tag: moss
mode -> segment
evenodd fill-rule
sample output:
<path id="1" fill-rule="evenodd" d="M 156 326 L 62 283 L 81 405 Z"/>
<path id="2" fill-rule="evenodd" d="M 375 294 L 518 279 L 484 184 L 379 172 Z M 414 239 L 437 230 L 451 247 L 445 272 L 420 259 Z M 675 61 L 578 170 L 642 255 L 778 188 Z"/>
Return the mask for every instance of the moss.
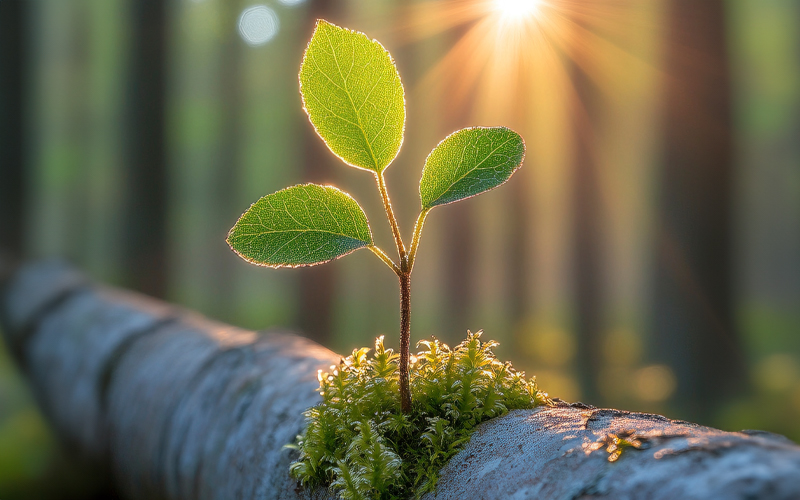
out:
<path id="1" fill-rule="evenodd" d="M 589 453 L 604 448 L 608 455 L 608 462 L 616 462 L 627 448 L 632 448 L 642 450 L 650 447 L 649 441 L 649 437 L 639 434 L 633 429 L 627 429 L 614 433 L 610 433 L 604 436 L 601 436 L 598 440 L 587 447 L 586 452 Z"/>
<path id="2" fill-rule="evenodd" d="M 300 457 L 291 467 L 291 474 L 307 487 L 330 486 L 344 499 L 404 499 L 419 496 L 435 489 L 440 468 L 465 445 L 475 427 L 482 422 L 513 409 L 529 409 L 549 402 L 546 393 L 540 392 L 534 379 L 526 380 L 524 374 L 497 360 L 492 351 L 497 342 L 481 342 L 480 333 L 468 333 L 467 339 L 453 349 L 435 339 L 419 343 L 425 348 L 411 359 L 410 382 L 413 400 L 413 412 L 407 415 L 400 412 L 398 355 L 383 346 L 383 337 L 377 338 L 372 356 L 368 356 L 369 348 L 358 349 L 327 372 L 319 372 L 320 389 L 324 402 L 306 411 L 307 427 L 293 447 L 300 449 Z"/>

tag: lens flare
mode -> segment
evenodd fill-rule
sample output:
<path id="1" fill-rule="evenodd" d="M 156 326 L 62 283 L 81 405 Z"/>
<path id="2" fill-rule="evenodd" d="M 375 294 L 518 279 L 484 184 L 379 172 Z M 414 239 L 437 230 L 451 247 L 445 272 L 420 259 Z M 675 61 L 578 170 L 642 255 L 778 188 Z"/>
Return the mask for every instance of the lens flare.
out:
<path id="1" fill-rule="evenodd" d="M 520 129 L 536 125 L 549 131 L 557 120 L 566 120 L 576 98 L 572 76 L 578 67 L 604 92 L 612 90 L 614 80 L 633 71 L 645 78 L 655 77 L 654 68 L 648 55 L 651 48 L 630 44 L 632 33 L 657 33 L 658 2 L 629 2 L 621 0 L 439 0 L 410 3 L 392 16 L 393 34 L 399 44 L 411 44 L 434 38 L 452 45 L 430 64 L 413 91 L 429 97 L 440 106 L 442 116 L 458 122 L 458 126 L 466 125 L 467 119 L 485 124 L 515 126 Z M 556 150 L 562 144 L 551 140 L 546 146 Z M 601 62 L 614 60 L 614 67 Z"/>

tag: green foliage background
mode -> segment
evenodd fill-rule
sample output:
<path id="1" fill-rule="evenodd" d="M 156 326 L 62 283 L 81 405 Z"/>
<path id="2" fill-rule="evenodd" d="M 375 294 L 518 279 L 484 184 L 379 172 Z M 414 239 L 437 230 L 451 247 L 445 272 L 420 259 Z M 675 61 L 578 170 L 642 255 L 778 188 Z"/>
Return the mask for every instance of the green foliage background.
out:
<path id="1" fill-rule="evenodd" d="M 504 189 L 445 209 L 427 222 L 414 285 L 414 340 L 433 334 L 454 346 L 469 328 L 482 328 L 501 343 L 496 354 L 533 373 L 552 396 L 581 399 L 575 376 L 574 314 L 569 290 L 571 244 L 568 230 L 570 167 L 564 103 L 552 97 L 562 83 L 542 74 L 525 88 L 524 99 L 513 103 L 526 116 L 467 120 L 457 103 L 459 78 L 447 77 L 451 93 L 434 94 L 431 75 L 461 34 L 438 33 L 417 44 L 404 28 L 398 0 L 349 0 L 338 2 L 337 22 L 377 37 L 396 57 L 406 85 L 408 139 L 387 175 L 402 227 L 407 233 L 417 213 L 419 169 L 436 142 L 456 128 L 473 125 L 511 125 L 525 136 L 528 147 L 525 168 L 517 173 L 522 203 Z M 270 1 L 280 19 L 280 32 L 267 46 L 249 47 L 239 41 L 235 26 L 244 1 L 180 0 L 170 2 L 169 47 L 170 262 L 168 299 L 245 328 L 298 324 L 300 270 L 255 270 L 232 255 L 223 237 L 245 207 L 266 193 L 307 181 L 346 186 L 370 214 L 382 213 L 372 179 L 353 169 L 342 169 L 334 157 L 317 178 L 307 179 L 301 174 L 309 145 L 302 139 L 309 126 L 297 90 L 297 70 L 313 27 L 308 2 L 292 7 Z M 735 198 L 736 304 L 750 369 L 749 388 L 705 423 L 729 429 L 762 428 L 800 440 L 800 323 L 797 258 L 800 238 L 800 152 L 796 122 L 800 107 L 800 4 L 784 0 L 733 0 L 726 2 L 734 87 L 737 181 Z M 26 171 L 30 189 L 28 254 L 67 257 L 100 281 L 126 286 L 120 254 L 120 198 L 125 189 L 121 124 L 125 94 L 129 20 L 126 0 L 32 1 L 35 48 L 30 61 L 31 162 Z M 610 280 L 604 317 L 602 385 L 608 388 L 599 404 L 682 416 L 667 399 L 655 401 L 645 398 L 650 364 L 646 324 L 648 237 L 652 233 L 653 173 L 657 163 L 658 78 L 618 53 L 596 61 L 608 101 L 596 150 L 611 211 L 603 228 L 608 250 L 606 267 Z M 0 498 L 47 498 L 52 470 L 64 464 L 56 444 L 15 367 L 0 344 Z M 346 353 L 383 333 L 391 340 L 396 327 L 396 284 L 377 259 L 347 257 L 330 264 L 336 279 L 330 348 Z M 661 2 L 632 2 L 632 11 L 619 14 L 624 46 L 657 71 L 661 63 L 657 56 Z M 466 253 L 476 265 L 465 286 L 451 275 L 449 265 Z M 453 250 L 461 216 L 471 221 L 457 254 Z M 521 239 L 529 258 L 520 265 L 508 251 Z M 384 247 L 392 247 L 386 228 L 375 230 L 374 241 Z M 234 143 L 223 134 L 234 122 L 241 128 Z M 231 192 L 220 191 L 220 178 L 232 182 Z M 239 161 L 226 162 L 233 151 Z"/>

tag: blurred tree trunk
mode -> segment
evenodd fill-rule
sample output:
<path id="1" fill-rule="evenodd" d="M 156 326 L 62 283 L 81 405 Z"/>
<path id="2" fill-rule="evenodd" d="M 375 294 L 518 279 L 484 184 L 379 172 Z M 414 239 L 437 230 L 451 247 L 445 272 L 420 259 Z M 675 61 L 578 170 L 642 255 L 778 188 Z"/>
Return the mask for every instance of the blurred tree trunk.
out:
<path id="1" fill-rule="evenodd" d="M 598 379 L 602 366 L 603 304 L 604 288 L 603 268 L 604 264 L 603 245 L 603 206 L 599 172 L 596 157 L 597 148 L 594 139 L 597 123 L 600 93 L 583 68 L 573 62 L 572 69 L 572 78 L 574 93 L 571 109 L 571 118 L 574 146 L 572 181 L 573 225 L 573 259 L 575 314 L 575 328 L 577 343 L 577 373 L 583 400 L 591 404 L 599 404 L 600 397 Z"/>
<path id="2" fill-rule="evenodd" d="M 240 0 L 229 0 L 221 7 L 224 20 L 222 24 L 221 57 L 219 62 L 217 92 L 219 96 L 220 136 L 214 165 L 212 169 L 215 204 L 213 227 L 226 231 L 229 225 L 240 215 L 241 207 L 237 202 L 237 194 L 241 173 L 241 152 L 243 131 L 242 122 L 243 99 L 242 48 L 243 42 L 239 36 L 237 21 L 243 6 Z M 209 291 L 215 299 L 209 304 L 217 317 L 229 317 L 235 309 L 236 305 L 234 264 L 236 260 L 231 258 L 231 251 L 224 241 L 218 239 L 213 246 L 211 260 L 214 264 L 213 269 L 209 269 L 213 290 Z"/>
<path id="3" fill-rule="evenodd" d="M 25 177 L 24 171 L 27 160 L 25 149 L 25 107 L 29 85 L 26 80 L 28 51 L 27 44 L 28 11 L 31 3 L 20 1 L 1 1 L 0 6 L 0 156 L 0 218 L 0 249 L 18 257 L 22 255 L 24 244 Z"/>
<path id="4" fill-rule="evenodd" d="M 726 397 L 741 391 L 745 376 L 745 362 L 735 327 L 732 300 L 731 203 L 733 172 L 731 145 L 730 81 L 725 32 L 725 3 L 721 0 L 670 0 L 668 4 L 667 37 L 665 51 L 664 155 L 662 169 L 657 182 L 659 194 L 655 248 L 655 271 L 652 324 L 654 357 L 676 369 L 678 383 L 676 401 L 686 417 L 707 421 Z"/>
<path id="5" fill-rule="evenodd" d="M 443 252 L 444 308 L 440 330 L 442 337 L 454 344 L 463 340 L 467 329 L 478 330 L 479 326 L 470 323 L 474 317 L 471 311 L 475 307 L 477 296 L 476 289 L 481 283 L 476 283 L 477 265 L 476 241 L 478 236 L 475 203 L 454 203 L 441 209 L 441 214 L 435 215 L 445 220 L 441 237 L 440 251 Z M 469 117 L 473 110 L 473 102 L 466 99 L 459 100 L 445 94 L 439 111 L 443 114 L 441 121 L 442 129 L 438 136 L 443 138 L 455 131 L 469 126 Z M 452 39 L 455 44 L 469 32 L 470 25 L 462 25 L 452 30 Z"/>
<path id="6" fill-rule="evenodd" d="M 507 285 L 508 289 L 510 322 L 512 327 L 522 324 L 527 316 L 530 299 L 528 292 L 528 279 L 530 272 L 532 256 L 528 238 L 535 233 L 530 216 L 530 212 L 527 200 L 529 194 L 527 176 L 527 169 L 522 169 L 514 174 L 514 178 L 507 189 L 510 198 L 507 212 L 509 232 L 507 237 L 509 238 L 508 245 L 505 276 L 508 281 Z M 520 338 L 513 338 L 514 343 L 520 342 Z"/>
<path id="7" fill-rule="evenodd" d="M 299 305 L 295 323 L 306 336 L 323 345 L 329 345 L 333 330 L 333 308 L 336 286 L 336 267 L 331 265 L 320 265 L 299 269 Z M 318 182 L 329 181 L 329 167 L 331 163 L 331 154 L 308 120 L 301 126 L 301 135 L 304 157 L 302 161 L 303 169 L 302 177 L 304 182 Z M 325 19 L 337 23 L 342 3 L 334 0 L 309 0 L 307 25 L 309 39 L 316 19 Z"/>
<path id="8" fill-rule="evenodd" d="M 537 165 L 529 160 L 524 162 L 524 167 L 517 171 L 507 187 L 508 197 L 508 207 L 505 212 L 507 219 L 507 249 L 504 256 L 505 261 L 504 279 L 506 280 L 510 334 L 510 343 L 518 354 L 528 351 L 529 341 L 523 337 L 530 334 L 525 325 L 531 311 L 532 298 L 529 285 L 532 274 L 534 255 L 532 242 L 537 233 L 532 215 L 530 199 L 531 188 L 530 177 Z M 524 79 L 517 85 L 514 100 L 517 104 L 509 115 L 509 126 L 522 134 L 526 128 L 525 122 L 533 108 L 531 97 L 530 82 Z M 530 148 L 533 141 L 531 137 L 527 147 Z"/>
<path id="9" fill-rule="evenodd" d="M 445 208 L 439 216 L 446 220 L 442 236 L 441 251 L 447 256 L 443 259 L 444 269 L 444 310 L 442 316 L 443 321 L 440 327 L 443 338 L 449 339 L 453 342 L 464 337 L 467 327 L 476 330 L 469 322 L 472 317 L 471 309 L 474 305 L 476 294 L 474 290 L 476 254 L 475 243 L 476 233 L 474 212 L 470 203 L 458 203 Z"/>
<path id="10" fill-rule="evenodd" d="M 165 136 L 166 52 L 166 31 L 167 3 L 159 0 L 130 0 L 130 51 L 125 108 L 125 135 L 124 139 L 125 175 L 124 189 L 125 193 L 122 238 L 122 257 L 126 280 L 134 289 L 162 298 L 166 290 L 167 256 L 166 232 L 167 228 L 167 166 Z"/>

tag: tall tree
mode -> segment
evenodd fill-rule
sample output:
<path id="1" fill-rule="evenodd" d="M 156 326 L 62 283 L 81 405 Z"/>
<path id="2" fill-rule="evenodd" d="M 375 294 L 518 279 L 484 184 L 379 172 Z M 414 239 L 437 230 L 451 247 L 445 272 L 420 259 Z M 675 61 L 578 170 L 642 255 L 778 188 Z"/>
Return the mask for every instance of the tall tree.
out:
<path id="1" fill-rule="evenodd" d="M 23 225 L 25 203 L 24 199 L 25 189 L 24 167 L 26 163 L 25 146 L 25 106 L 29 85 L 26 85 L 27 63 L 27 13 L 31 4 L 21 1 L 2 1 L 0 5 L 0 154 L 2 158 L 0 164 L 0 250 L 21 256 L 24 243 Z"/>
<path id="2" fill-rule="evenodd" d="M 471 312 L 477 298 L 477 250 L 476 246 L 477 232 L 476 214 L 474 204 L 459 203 L 449 206 L 438 215 L 444 222 L 441 237 L 440 251 L 444 252 L 443 264 L 444 308 L 441 318 L 440 335 L 454 344 L 462 340 L 468 328 L 475 330 L 475 325 L 469 324 L 473 316 Z M 455 131 L 470 125 L 469 118 L 474 109 L 473 102 L 466 98 L 458 99 L 444 92 L 441 108 L 436 111 L 441 112 L 439 137 L 443 137 Z M 449 35 L 456 44 L 469 34 L 470 25 L 462 25 L 452 29 Z"/>
<path id="3" fill-rule="evenodd" d="M 126 196 L 122 234 L 123 261 L 127 282 L 134 288 L 149 294 L 161 297 L 165 294 L 167 266 L 166 222 L 168 189 L 165 131 L 166 111 L 165 107 L 166 85 L 166 35 L 167 3 L 160 0 L 131 0 L 130 4 L 130 51 L 125 108 L 125 132 L 124 143 Z"/>
<path id="4" fill-rule="evenodd" d="M 336 266 L 314 266 L 302 269 L 299 275 L 299 303 L 303 307 L 298 307 L 296 324 L 306 336 L 324 345 L 329 344 L 333 331 L 333 311 L 336 283 Z M 302 125 L 301 137 L 303 144 L 303 182 L 319 182 L 327 180 L 331 163 L 330 154 L 307 120 Z M 325 19 L 340 25 L 340 3 L 334 0 L 311 0 L 307 9 L 309 36 L 317 19 Z M 308 311 L 315 311 L 309 315 Z"/>
<path id="5" fill-rule="evenodd" d="M 509 194 L 508 209 L 505 214 L 508 218 L 508 226 L 513 229 L 507 234 L 508 242 L 506 254 L 507 260 L 504 275 L 507 283 L 509 306 L 510 324 L 513 328 L 523 323 L 528 313 L 530 298 L 528 291 L 528 282 L 533 257 L 529 242 L 530 236 L 535 234 L 534 227 L 531 220 L 528 201 L 529 192 L 528 169 L 522 169 L 515 174 L 516 179 L 508 188 Z M 522 340 L 514 338 L 515 343 Z"/>
<path id="6" fill-rule="evenodd" d="M 231 220 L 235 220 L 241 209 L 237 201 L 237 189 L 241 175 L 241 154 L 242 138 L 244 133 L 242 124 L 243 96 L 242 48 L 244 44 L 239 35 L 237 25 L 237 19 L 242 9 L 242 2 L 238 0 L 229 0 L 220 7 L 223 20 L 222 30 L 220 38 L 221 48 L 217 71 L 218 79 L 216 91 L 219 96 L 219 133 L 214 165 L 212 169 L 213 191 L 216 219 L 212 223 L 221 233 L 227 229 Z M 229 246 L 221 241 L 215 241 L 211 253 L 214 268 L 208 270 L 215 297 L 213 304 L 208 304 L 217 317 L 226 317 L 235 310 L 235 274 Z"/>
<path id="7" fill-rule="evenodd" d="M 741 388 L 745 375 L 745 364 L 734 321 L 732 305 L 731 204 L 733 173 L 731 145 L 730 81 L 725 32 L 725 2 L 721 0 L 669 0 L 665 62 L 664 138 L 663 163 L 658 181 L 659 196 L 656 227 L 654 291 L 652 309 L 653 352 L 657 359 L 669 364 L 676 371 L 678 383 L 676 401 L 688 418 L 708 419 L 719 402 Z"/>
<path id="8" fill-rule="evenodd" d="M 475 222 L 474 210 L 467 204 L 455 204 L 446 210 L 442 210 L 441 218 L 446 221 L 443 226 L 441 249 L 446 255 L 443 261 L 444 295 L 445 299 L 441 325 L 441 333 L 444 339 L 451 339 L 454 343 L 464 336 L 467 328 L 475 329 L 469 322 L 472 316 L 471 311 L 476 299 L 475 286 L 475 263 L 477 258 L 475 244 Z"/>
<path id="9" fill-rule="evenodd" d="M 573 229 L 573 256 L 575 319 L 577 374 L 584 400 L 593 404 L 599 404 L 599 391 L 598 376 L 602 367 L 602 337 L 604 324 L 602 299 L 606 290 L 603 275 L 604 264 L 603 241 L 603 206 L 594 137 L 597 123 L 600 93 L 583 68 L 572 64 L 572 78 L 574 93 L 570 111 L 574 146 L 572 179 Z"/>
<path id="10" fill-rule="evenodd" d="M 515 173 L 515 179 L 507 188 L 508 193 L 507 208 L 505 214 L 510 231 L 506 235 L 506 241 L 504 280 L 506 280 L 509 322 L 512 332 L 511 341 L 518 352 L 524 352 L 529 343 L 523 337 L 530 334 L 522 329 L 531 311 L 531 297 L 529 285 L 534 258 L 534 248 L 531 243 L 536 234 L 536 229 L 532 215 L 530 199 L 531 185 L 529 180 L 536 165 L 529 159 L 526 166 Z M 510 127 L 520 132 L 526 131 L 526 122 L 533 109 L 531 93 L 532 85 L 527 78 L 519 77 L 515 85 L 512 85 L 515 106 L 512 111 L 505 113 Z M 529 141 L 528 149 L 533 147 Z M 529 136 L 528 141 L 534 140 Z"/>

